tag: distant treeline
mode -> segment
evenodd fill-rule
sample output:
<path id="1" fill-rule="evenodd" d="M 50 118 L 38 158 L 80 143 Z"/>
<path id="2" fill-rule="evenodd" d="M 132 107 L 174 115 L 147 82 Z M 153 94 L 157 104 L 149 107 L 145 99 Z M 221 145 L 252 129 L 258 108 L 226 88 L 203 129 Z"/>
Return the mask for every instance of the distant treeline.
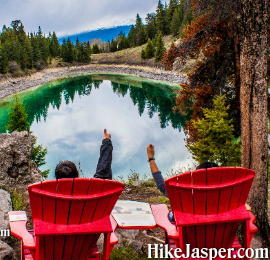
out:
<path id="1" fill-rule="evenodd" d="M 80 62 L 90 62 L 91 48 L 89 42 L 83 43 L 77 41 L 75 46 L 69 39 L 63 41 L 61 46 L 54 31 L 51 35 L 51 33 L 46 37 L 39 26 L 37 33 L 26 34 L 23 24 L 19 19 L 11 22 L 11 27 L 7 27 L 4 25 L 1 33 L 0 34 L 0 73 L 4 74 L 8 73 L 13 73 L 26 72 L 34 68 L 38 70 L 45 68 L 50 64 L 53 58 L 62 58 L 62 61 L 72 63 L 73 61 Z"/>
<path id="2" fill-rule="evenodd" d="M 149 58 L 154 57 L 156 51 L 161 51 L 162 53 L 162 48 L 164 48 L 164 44 L 160 40 L 161 37 L 167 35 L 172 35 L 178 37 L 182 37 L 182 29 L 186 27 L 187 24 L 190 24 L 193 18 L 192 11 L 188 0 L 170 0 L 169 4 L 163 5 L 160 0 L 159 1 L 155 13 L 148 13 L 146 19 L 146 24 L 143 24 L 141 17 L 137 13 L 136 22 L 134 26 L 133 24 L 127 36 L 121 32 L 116 39 L 113 39 L 107 43 L 100 46 L 100 52 L 113 52 L 121 50 L 132 47 L 140 46 L 148 42 L 147 47 L 144 54 L 142 52 L 142 58 Z M 160 59 L 160 57 L 156 57 L 156 61 Z"/>

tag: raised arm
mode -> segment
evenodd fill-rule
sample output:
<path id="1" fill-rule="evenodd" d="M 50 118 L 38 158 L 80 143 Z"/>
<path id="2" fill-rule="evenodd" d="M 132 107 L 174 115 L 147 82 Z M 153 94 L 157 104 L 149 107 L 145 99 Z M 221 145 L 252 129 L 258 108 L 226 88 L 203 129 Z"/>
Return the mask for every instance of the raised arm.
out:
<path id="1" fill-rule="evenodd" d="M 111 134 L 108 133 L 106 129 L 104 129 L 102 144 L 100 148 L 100 155 L 96 170 L 96 172 L 94 176 L 95 178 L 108 179 L 112 179 L 112 171 L 111 167 L 112 161 L 112 154 L 113 148 L 111 140 Z"/>
<path id="2" fill-rule="evenodd" d="M 164 196 L 168 197 L 167 191 L 165 185 L 163 177 L 156 164 L 154 156 L 155 154 L 154 145 L 150 144 L 149 145 L 147 148 L 147 152 L 148 160 L 150 167 L 151 172 L 154 180 L 158 189 L 164 194 Z"/>

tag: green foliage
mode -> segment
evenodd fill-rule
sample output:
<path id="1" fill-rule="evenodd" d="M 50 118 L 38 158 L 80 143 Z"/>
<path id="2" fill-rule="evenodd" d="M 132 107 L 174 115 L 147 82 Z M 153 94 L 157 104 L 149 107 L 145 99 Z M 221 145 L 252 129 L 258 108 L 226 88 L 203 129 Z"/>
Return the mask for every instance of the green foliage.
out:
<path id="1" fill-rule="evenodd" d="M 149 38 L 148 40 L 145 51 L 145 57 L 146 59 L 153 58 L 155 55 L 155 49 L 153 43 Z"/>
<path id="2" fill-rule="evenodd" d="M 164 46 L 164 44 L 161 33 L 159 33 L 155 41 L 156 49 L 155 56 L 155 60 L 156 62 L 160 61 L 163 57 L 164 54 L 166 50 Z"/>
<path id="3" fill-rule="evenodd" d="M 204 161 L 208 161 L 215 162 L 222 166 L 236 166 L 240 165 L 240 153 L 241 149 L 239 141 L 235 141 L 235 138 L 233 134 L 234 128 L 232 124 L 232 120 L 228 120 L 228 109 L 230 108 L 225 106 L 225 96 L 218 96 L 214 98 L 214 106 L 213 110 L 203 109 L 204 118 L 197 121 L 192 121 L 195 128 L 198 132 L 198 141 L 188 144 L 187 146 L 189 150 L 192 154 L 194 159 L 200 163 Z"/>
<path id="4" fill-rule="evenodd" d="M 183 21 L 183 7 L 184 9 L 182 2 L 179 7 L 174 11 L 171 22 L 170 27 L 171 34 L 174 36 L 178 35 L 179 33 L 180 28 Z"/>
<path id="5" fill-rule="evenodd" d="M 118 248 L 113 249 L 110 255 L 110 260 L 131 260 L 129 259 L 138 260 L 144 260 L 148 259 L 147 255 L 144 255 L 140 254 L 133 249 L 132 248 L 132 247 L 125 242 L 123 246 Z"/>
<path id="6" fill-rule="evenodd" d="M 75 59 L 75 48 L 73 44 L 69 38 L 68 37 L 67 42 L 64 38 L 61 50 L 61 58 L 62 58 L 64 62 L 72 63 Z"/>
<path id="7" fill-rule="evenodd" d="M 139 15 L 140 14 L 137 14 L 135 27 L 136 33 L 136 46 L 139 46 L 145 43 L 146 41 L 146 36 L 145 29 L 143 25 L 142 21 Z"/>
<path id="8" fill-rule="evenodd" d="M 93 44 L 92 48 L 92 52 L 93 54 L 97 54 L 101 52 L 97 44 Z"/>
<path id="9" fill-rule="evenodd" d="M 154 13 L 149 14 L 148 12 L 146 19 L 146 24 L 145 29 L 147 38 L 154 39 L 157 33 L 156 21 L 156 17 L 155 13 Z"/>
<path id="10" fill-rule="evenodd" d="M 52 33 L 54 34 L 49 34 L 48 41 L 49 41 L 49 45 L 50 53 L 53 58 L 60 56 L 60 50 L 61 46 L 60 45 L 57 37 L 55 32 Z"/>
<path id="11" fill-rule="evenodd" d="M 47 148 L 43 148 L 42 145 L 36 145 L 37 140 L 35 137 L 35 141 L 33 149 L 31 155 L 31 160 L 36 163 L 37 167 L 40 167 L 46 164 L 45 157 L 46 159 L 46 153 L 47 155 L 48 149 Z M 43 171 L 42 170 L 42 174 L 44 178 L 47 178 L 50 172 L 50 169 L 48 169 Z"/>
<path id="12" fill-rule="evenodd" d="M 21 194 L 18 190 L 14 189 L 13 188 L 10 192 L 9 190 L 12 202 L 13 209 L 14 211 L 25 210 L 27 205 L 27 203 L 25 199 L 23 194 Z"/>
<path id="13" fill-rule="evenodd" d="M 83 62 L 85 63 L 90 62 L 91 58 L 90 56 L 91 54 L 91 48 L 89 42 L 79 42 L 79 41 L 78 37 L 77 40 L 75 48 L 75 60 L 79 62 Z"/>
<path id="14" fill-rule="evenodd" d="M 10 133 L 14 131 L 19 131 L 17 132 L 24 131 L 28 131 L 29 133 L 30 127 L 27 117 L 28 119 L 28 116 L 23 105 L 19 100 L 18 96 L 16 94 L 15 96 L 15 102 L 11 107 L 9 113 L 9 117 L 8 124 L 6 127 L 6 131 L 7 129 Z"/>
<path id="15" fill-rule="evenodd" d="M 14 131 L 19 131 L 17 132 L 24 131 L 30 131 L 30 127 L 29 123 L 27 119 L 28 117 L 25 108 L 18 98 L 18 95 L 15 95 L 15 103 L 13 104 L 9 113 L 9 117 L 8 124 L 6 128 L 10 133 Z M 46 164 L 45 158 L 47 153 L 47 148 L 44 149 L 41 145 L 36 145 L 36 143 L 37 139 L 35 137 L 35 141 L 31 156 L 31 160 L 35 162 L 38 167 L 39 167 Z M 46 170 L 42 172 L 42 174 L 45 178 L 47 178 L 50 171 L 51 170 Z"/>
<path id="16" fill-rule="evenodd" d="M 143 59 L 145 59 L 146 58 L 145 54 L 145 50 L 143 49 L 142 48 L 141 57 Z"/>

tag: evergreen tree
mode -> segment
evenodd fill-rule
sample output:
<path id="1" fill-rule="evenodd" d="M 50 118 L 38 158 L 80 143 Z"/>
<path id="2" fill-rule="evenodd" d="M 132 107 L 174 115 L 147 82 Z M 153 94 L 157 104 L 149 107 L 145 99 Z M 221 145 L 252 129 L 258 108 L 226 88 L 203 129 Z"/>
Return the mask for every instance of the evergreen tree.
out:
<path id="1" fill-rule="evenodd" d="M 197 129 L 198 133 L 198 139 L 196 142 L 188 144 L 188 148 L 192 154 L 194 159 L 200 163 L 207 160 L 210 161 L 215 162 L 223 166 L 237 166 L 241 164 L 240 155 L 240 142 L 236 142 L 233 134 L 234 128 L 232 124 L 232 120 L 228 120 L 228 109 L 230 108 L 225 106 L 225 96 L 218 96 L 214 98 L 214 106 L 213 110 L 203 109 L 204 118 L 197 121 L 192 121 L 193 125 Z"/>
<path id="2" fill-rule="evenodd" d="M 127 38 L 129 46 L 130 47 L 135 47 L 136 45 L 136 30 L 134 26 L 132 25 Z"/>
<path id="3" fill-rule="evenodd" d="M 155 13 L 154 13 L 149 14 L 148 12 L 146 19 L 145 31 L 146 33 L 147 38 L 154 39 L 157 33 L 156 18 L 156 17 Z"/>
<path id="4" fill-rule="evenodd" d="M 93 44 L 92 48 L 92 52 L 93 54 L 97 54 L 101 52 L 97 44 Z"/>
<path id="5" fill-rule="evenodd" d="M 155 41 L 156 50 L 155 55 L 155 60 L 156 62 L 160 61 L 163 57 L 164 54 L 166 50 L 164 46 L 164 42 L 163 41 L 161 32 L 160 31 Z"/>
<path id="6" fill-rule="evenodd" d="M 180 35 L 181 39 L 183 36 L 183 32 L 181 31 L 185 28 L 186 28 L 187 25 L 191 24 L 191 22 L 193 19 L 192 9 L 189 6 L 186 10 L 185 14 L 184 15 L 183 21 L 180 27 Z"/>
<path id="7" fill-rule="evenodd" d="M 170 28 L 171 34 L 174 36 L 178 35 L 180 30 L 181 25 L 183 21 L 183 5 L 182 2 L 178 8 L 177 8 L 173 14 L 173 15 Z"/>
<path id="8" fill-rule="evenodd" d="M 54 58 L 59 56 L 60 54 L 60 44 L 57 37 L 55 32 L 54 31 L 49 41 L 49 45 L 50 55 Z"/>
<path id="9" fill-rule="evenodd" d="M 18 96 L 16 94 L 15 98 L 15 102 L 11 107 L 9 113 L 8 125 L 6 127 L 6 131 L 7 129 L 10 133 L 16 131 L 20 132 L 21 131 L 30 131 L 30 127 L 27 117 L 28 119 L 28 116 L 23 105 L 19 100 Z"/>
<path id="10" fill-rule="evenodd" d="M 136 21 L 135 29 L 136 31 L 136 46 L 139 46 L 145 43 L 146 41 L 146 35 L 144 27 L 141 19 L 139 15 L 140 14 L 137 14 Z"/>
<path id="11" fill-rule="evenodd" d="M 61 50 L 61 58 L 62 58 L 64 62 L 72 63 L 75 59 L 75 48 L 73 44 L 69 38 L 66 40 L 68 41 L 64 40 L 63 41 L 63 42 Z"/>
<path id="12" fill-rule="evenodd" d="M 148 40 L 145 51 L 145 57 L 146 59 L 153 58 L 155 55 L 155 48 L 152 41 L 149 39 Z"/>
<path id="13" fill-rule="evenodd" d="M 0 73 L 5 74 L 8 72 L 8 57 L 3 46 L 0 45 Z"/>
<path id="14" fill-rule="evenodd" d="M 171 23 L 173 16 L 173 15 L 178 7 L 179 3 L 179 1 L 177 0 L 170 0 L 168 10 L 168 22 Z"/>
<path id="15" fill-rule="evenodd" d="M 142 48 L 141 57 L 142 59 L 146 59 L 145 52 L 144 48 L 143 50 Z"/>
<path id="16" fill-rule="evenodd" d="M 116 40 L 118 43 L 118 48 L 116 49 L 121 50 L 128 48 L 129 46 L 127 38 L 123 32 L 121 31 L 119 35 L 118 35 Z"/>
<path id="17" fill-rule="evenodd" d="M 161 2 L 161 0 L 159 0 L 156 12 L 156 20 L 157 30 L 162 32 L 162 35 L 165 35 L 169 33 L 169 24 L 167 15 L 164 6 Z"/>
<path id="18" fill-rule="evenodd" d="M 117 43 L 113 38 L 110 44 L 110 51 L 112 52 L 116 52 L 117 50 Z"/>

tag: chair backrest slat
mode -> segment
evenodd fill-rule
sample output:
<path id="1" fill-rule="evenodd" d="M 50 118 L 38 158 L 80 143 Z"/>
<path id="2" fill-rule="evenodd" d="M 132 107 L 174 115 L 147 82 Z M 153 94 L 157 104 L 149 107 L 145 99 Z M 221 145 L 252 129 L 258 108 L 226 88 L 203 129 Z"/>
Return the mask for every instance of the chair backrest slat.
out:
<path id="1" fill-rule="evenodd" d="M 68 224 L 80 224 L 83 212 L 84 211 L 85 201 L 71 201 L 70 214 Z M 77 178 L 75 179 L 74 180 L 73 191 L 73 195 L 87 195 L 90 183 L 90 181 L 89 179 Z"/>

